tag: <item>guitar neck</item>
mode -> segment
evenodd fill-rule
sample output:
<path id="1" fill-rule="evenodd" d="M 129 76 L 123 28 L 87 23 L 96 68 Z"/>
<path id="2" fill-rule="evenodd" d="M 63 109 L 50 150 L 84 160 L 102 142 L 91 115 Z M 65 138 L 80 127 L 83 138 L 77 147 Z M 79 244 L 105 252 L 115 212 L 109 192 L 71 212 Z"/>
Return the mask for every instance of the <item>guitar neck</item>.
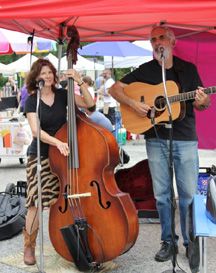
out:
<path id="1" fill-rule="evenodd" d="M 169 101 L 170 103 L 177 102 L 185 101 L 194 99 L 196 94 L 196 90 L 188 92 L 184 93 L 181 93 L 177 95 L 171 96 L 169 97 Z M 204 88 L 203 90 L 205 94 L 212 94 L 216 93 L 216 86 L 214 86 L 212 87 Z"/>

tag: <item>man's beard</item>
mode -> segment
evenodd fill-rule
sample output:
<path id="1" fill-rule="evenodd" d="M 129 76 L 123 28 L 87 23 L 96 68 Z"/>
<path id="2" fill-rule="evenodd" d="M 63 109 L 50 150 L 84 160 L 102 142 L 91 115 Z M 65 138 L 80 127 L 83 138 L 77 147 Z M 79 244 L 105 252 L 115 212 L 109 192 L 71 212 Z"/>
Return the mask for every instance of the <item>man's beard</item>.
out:
<path id="1" fill-rule="evenodd" d="M 166 61 L 167 60 L 170 54 L 171 53 L 170 48 L 163 47 L 159 47 L 153 51 L 154 58 L 158 61 L 161 61 L 163 57 Z"/>

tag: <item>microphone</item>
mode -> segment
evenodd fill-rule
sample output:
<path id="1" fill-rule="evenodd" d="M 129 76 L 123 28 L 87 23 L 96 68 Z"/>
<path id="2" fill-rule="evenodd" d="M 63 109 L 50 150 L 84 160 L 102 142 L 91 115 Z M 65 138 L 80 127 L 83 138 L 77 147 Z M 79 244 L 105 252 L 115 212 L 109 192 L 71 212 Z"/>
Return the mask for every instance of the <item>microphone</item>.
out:
<path id="1" fill-rule="evenodd" d="M 164 47 L 160 46 L 159 49 L 160 54 L 161 52 L 161 59 L 164 58 Z"/>
<path id="2" fill-rule="evenodd" d="M 44 87 L 45 83 L 44 79 L 41 78 L 37 80 L 37 86 L 39 89 L 40 90 Z"/>

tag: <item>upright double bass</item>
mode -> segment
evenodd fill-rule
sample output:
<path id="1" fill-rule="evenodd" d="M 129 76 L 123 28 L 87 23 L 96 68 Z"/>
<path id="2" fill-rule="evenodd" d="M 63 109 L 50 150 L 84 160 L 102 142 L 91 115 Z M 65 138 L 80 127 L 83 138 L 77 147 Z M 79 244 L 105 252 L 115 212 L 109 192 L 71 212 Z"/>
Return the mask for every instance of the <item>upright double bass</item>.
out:
<path id="1" fill-rule="evenodd" d="M 138 235 L 138 223 L 137 212 L 129 194 L 121 192 L 116 183 L 114 175 L 114 169 L 119 161 L 119 157 L 118 146 L 114 137 L 110 132 L 92 122 L 82 113 L 75 107 L 73 89 L 73 80 L 69 78 L 68 103 L 68 122 L 57 132 L 56 137 L 62 141 L 69 143 L 70 153 L 68 157 L 64 157 L 55 147 L 51 146 L 49 152 L 49 157 L 52 171 L 58 176 L 60 183 L 60 192 L 58 200 L 50 207 L 49 228 L 49 233 L 51 241 L 56 251 L 64 258 L 75 263 L 79 270 L 84 271 L 88 270 L 102 263 L 113 259 L 127 251 L 134 245 Z M 76 59 L 76 51 L 79 45 L 79 36 L 76 28 L 73 26 L 68 29 L 68 36 L 72 37 L 68 45 L 68 56 L 70 69 Z"/>

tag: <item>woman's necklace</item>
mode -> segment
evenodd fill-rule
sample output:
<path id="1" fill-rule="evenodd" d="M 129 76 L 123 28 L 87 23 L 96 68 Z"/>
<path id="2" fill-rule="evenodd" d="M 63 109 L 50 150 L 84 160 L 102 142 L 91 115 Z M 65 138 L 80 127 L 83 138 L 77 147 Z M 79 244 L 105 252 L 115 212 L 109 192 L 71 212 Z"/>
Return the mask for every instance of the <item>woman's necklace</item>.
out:
<path id="1" fill-rule="evenodd" d="M 41 100 L 46 104 L 50 106 L 52 106 L 54 102 L 54 100 L 55 94 L 51 91 L 53 90 L 51 90 L 47 92 L 47 89 L 46 91 L 41 93 Z"/>

